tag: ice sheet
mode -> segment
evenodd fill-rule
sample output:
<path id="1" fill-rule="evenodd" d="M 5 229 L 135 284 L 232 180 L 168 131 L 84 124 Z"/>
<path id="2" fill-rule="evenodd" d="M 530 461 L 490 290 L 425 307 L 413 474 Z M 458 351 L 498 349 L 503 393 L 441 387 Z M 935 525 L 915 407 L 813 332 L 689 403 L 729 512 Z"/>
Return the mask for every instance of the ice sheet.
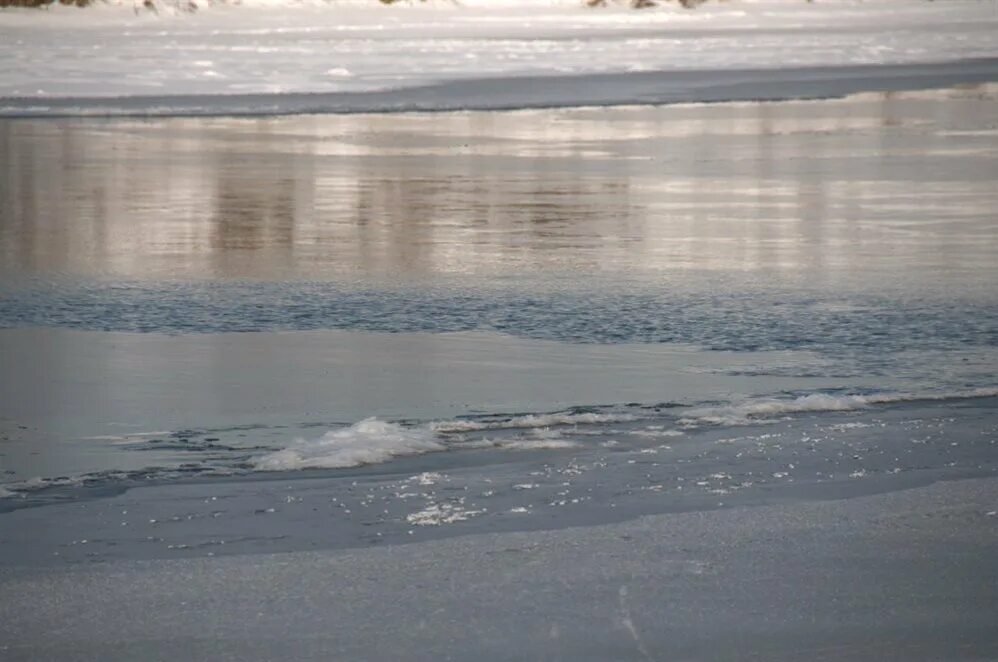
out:
<path id="1" fill-rule="evenodd" d="M 925 63 L 998 56 L 998 15 L 994 3 L 956 0 L 950 2 L 894 1 L 809 3 L 785 0 L 709 3 L 688 11 L 671 2 L 651 10 L 634 11 L 618 5 L 593 10 L 574 0 L 553 2 L 510 0 L 382 6 L 379 2 L 305 2 L 251 0 L 238 4 L 204 4 L 199 12 L 133 12 L 131 4 L 98 6 L 85 10 L 58 6 L 46 11 L 0 10 L 0 56 L 6 64 L 0 75 L 0 97 L 28 98 L 205 95 L 381 92 L 459 81 L 536 77 Z M 587 97 L 584 87 L 559 90 L 563 104 Z M 493 93 L 508 84 L 500 81 Z"/>

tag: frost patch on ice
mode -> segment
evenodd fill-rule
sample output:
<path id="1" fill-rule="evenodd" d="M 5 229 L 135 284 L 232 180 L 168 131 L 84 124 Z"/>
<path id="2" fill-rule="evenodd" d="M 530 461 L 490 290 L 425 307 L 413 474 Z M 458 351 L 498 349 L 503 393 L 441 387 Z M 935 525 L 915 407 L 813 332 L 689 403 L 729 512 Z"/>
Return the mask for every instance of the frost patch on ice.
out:
<path id="1" fill-rule="evenodd" d="M 828 429 L 834 431 L 840 431 L 873 427 L 871 424 L 860 422 L 849 422 L 847 423 L 842 423 L 830 425 Z"/>
<path id="2" fill-rule="evenodd" d="M 150 438 L 170 435 L 171 431 L 147 431 L 143 432 L 137 432 L 121 435 L 100 435 L 83 437 L 84 440 L 101 441 L 106 441 L 118 444 L 141 443 L 147 442 Z"/>
<path id="3" fill-rule="evenodd" d="M 410 428 L 372 418 L 368 418 L 346 428 L 329 432 L 319 439 L 311 440 L 298 439 L 287 448 L 257 458 L 253 463 L 255 469 L 263 471 L 285 471 L 309 468 L 343 468 L 383 462 L 398 456 L 419 454 L 444 450 L 445 446 L 426 430 Z"/>
<path id="4" fill-rule="evenodd" d="M 733 426 L 759 423 L 783 415 L 808 412 L 850 411 L 865 409 L 873 405 L 923 401 L 958 400 L 998 396 L 998 388 L 981 388 L 963 391 L 908 393 L 886 393 L 863 395 L 838 395 L 817 393 L 786 400 L 769 399 L 748 401 L 740 404 L 692 409 L 678 422 L 685 427 L 697 427 L 703 424 Z"/>
<path id="5" fill-rule="evenodd" d="M 450 433 L 489 430 L 531 428 L 546 428 L 559 425 L 589 425 L 605 423 L 634 421 L 636 417 L 629 414 L 618 414 L 586 412 L 580 413 L 562 412 L 547 414 L 531 414 L 500 420 L 479 421 L 475 420 L 458 420 L 433 422 L 429 424 L 431 430 L 441 433 Z"/>
<path id="6" fill-rule="evenodd" d="M 407 515 L 406 520 L 409 524 L 420 526 L 437 526 L 466 520 L 481 514 L 484 511 L 466 509 L 459 504 L 444 503 L 440 504 L 434 503 L 420 511 Z"/>
<path id="7" fill-rule="evenodd" d="M 74 487 L 82 485 L 85 481 L 85 477 L 81 476 L 68 476 L 48 478 L 36 476 L 20 482 L 8 484 L 7 487 L 19 491 L 18 496 L 23 496 L 23 492 L 29 492 L 54 487 Z M 106 479 L 112 479 L 124 475 L 117 472 L 105 472 L 101 475 Z"/>
<path id="8" fill-rule="evenodd" d="M 649 426 L 648 428 L 630 431 L 629 434 L 633 436 L 648 437 L 654 438 L 663 437 L 670 437 L 683 436 L 684 432 L 672 429 L 662 429 L 661 427 Z"/>
<path id="9" fill-rule="evenodd" d="M 577 442 L 561 439 L 514 439 L 501 441 L 494 444 L 497 448 L 512 450 L 530 450 L 571 448 L 579 446 Z"/>
<path id="10" fill-rule="evenodd" d="M 328 432 L 318 439 L 298 439 L 286 448 L 260 456 L 251 461 L 252 468 L 259 471 L 287 471 L 311 468 L 342 468 L 385 462 L 397 457 L 446 450 L 447 446 L 439 435 L 480 430 L 493 430 L 526 428 L 525 433 L 512 438 L 492 440 L 486 438 L 466 442 L 459 440 L 453 448 L 492 448 L 504 450 L 531 450 L 576 448 L 579 442 L 561 438 L 563 433 L 551 425 L 594 424 L 633 419 L 630 415 L 587 413 L 560 413 L 556 414 L 524 415 L 502 420 L 478 421 L 456 420 L 434 422 L 417 426 L 405 426 L 370 417 L 348 427 Z M 433 475 L 425 474 L 427 482 L 434 480 Z"/>
<path id="11" fill-rule="evenodd" d="M 436 472 L 425 472 L 409 478 L 411 479 L 408 480 L 413 481 L 422 486 L 428 486 L 436 484 L 445 478 L 443 474 Z"/>

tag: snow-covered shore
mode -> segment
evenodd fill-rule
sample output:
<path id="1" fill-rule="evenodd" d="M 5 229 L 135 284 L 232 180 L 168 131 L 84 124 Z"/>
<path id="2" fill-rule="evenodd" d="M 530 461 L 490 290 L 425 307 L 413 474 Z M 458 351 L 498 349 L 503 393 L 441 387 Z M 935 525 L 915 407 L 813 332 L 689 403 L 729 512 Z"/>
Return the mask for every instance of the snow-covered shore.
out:
<path id="1" fill-rule="evenodd" d="M 134 12 L 130 6 L 102 5 L 83 11 L 70 7 L 0 11 L 0 55 L 8 65 L 0 73 L 0 98 L 35 99 L 63 98 L 373 93 L 476 80 L 662 72 L 720 71 L 948 62 L 998 56 L 998 6 L 991 1 L 960 0 L 937 4 L 918 0 L 886 0 L 809 3 L 787 0 L 745 0 L 706 4 L 689 11 L 674 3 L 638 12 L 621 5 L 590 9 L 574 0 L 437 3 L 384 6 L 369 2 L 283 2 L 248 0 L 241 5 L 215 4 L 196 12 Z"/>

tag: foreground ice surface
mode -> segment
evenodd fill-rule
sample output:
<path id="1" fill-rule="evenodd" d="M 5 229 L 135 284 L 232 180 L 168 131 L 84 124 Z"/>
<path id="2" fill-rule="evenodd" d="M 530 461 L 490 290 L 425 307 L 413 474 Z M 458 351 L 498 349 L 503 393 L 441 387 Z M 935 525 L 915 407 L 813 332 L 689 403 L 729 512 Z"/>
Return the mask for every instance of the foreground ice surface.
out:
<path id="1" fill-rule="evenodd" d="M 55 573 L 16 567 L 0 568 L 0 654 L 11 662 L 33 659 L 87 660 L 270 659 L 320 660 L 559 659 L 582 660 L 713 659 L 818 660 L 981 660 L 998 656 L 994 591 L 998 480 L 993 478 L 940 483 L 924 488 L 846 500 L 652 516 L 617 524 L 546 531 L 490 534 L 363 550 L 66 566 Z"/>
<path id="2" fill-rule="evenodd" d="M 134 14 L 130 7 L 103 6 L 84 11 L 62 7 L 43 12 L 11 10 L 0 12 L 0 57 L 7 64 L 0 73 L 0 97 L 50 98 L 55 97 L 147 96 L 367 92 L 473 79 L 567 75 L 943 62 L 998 56 L 998 16 L 991 2 L 954 0 L 950 2 L 889 1 L 808 3 L 785 0 L 709 3 L 689 12 L 671 3 L 655 10 L 588 9 L 575 2 L 537 3 L 476 3 L 459 7 L 446 3 L 415 7 L 382 7 L 374 0 L 360 3 L 291 3 L 247 2 L 237 6 L 215 5 L 195 14 Z"/>

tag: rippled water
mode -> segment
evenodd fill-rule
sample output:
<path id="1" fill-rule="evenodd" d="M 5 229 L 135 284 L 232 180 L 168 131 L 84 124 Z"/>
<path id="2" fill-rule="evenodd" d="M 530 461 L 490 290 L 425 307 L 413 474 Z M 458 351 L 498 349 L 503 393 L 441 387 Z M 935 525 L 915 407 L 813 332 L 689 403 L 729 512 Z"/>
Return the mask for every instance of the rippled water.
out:
<path id="1" fill-rule="evenodd" d="M 254 119 L 74 120 L 1 120 L 0 130 L 0 341 L 7 356 L 0 386 L 4 483 L 22 485 L 25 478 L 180 467 L 196 471 L 247 471 L 301 438 L 319 443 L 326 432 L 363 445 L 350 431 L 394 428 L 351 428 L 369 415 L 436 438 L 450 450 L 489 440 L 495 450 L 537 441 L 535 430 L 570 425 L 562 422 L 452 440 L 455 422 L 483 416 L 602 415 L 639 417 L 646 430 L 681 428 L 688 411 L 763 401 L 793 402 L 819 392 L 838 399 L 890 391 L 910 398 L 990 394 L 998 361 L 998 129 L 994 117 L 996 88 L 987 86 L 937 92 L 867 95 L 829 101 L 486 113 L 317 116 Z M 607 442 L 615 429 L 606 419 L 573 422 Z"/>

